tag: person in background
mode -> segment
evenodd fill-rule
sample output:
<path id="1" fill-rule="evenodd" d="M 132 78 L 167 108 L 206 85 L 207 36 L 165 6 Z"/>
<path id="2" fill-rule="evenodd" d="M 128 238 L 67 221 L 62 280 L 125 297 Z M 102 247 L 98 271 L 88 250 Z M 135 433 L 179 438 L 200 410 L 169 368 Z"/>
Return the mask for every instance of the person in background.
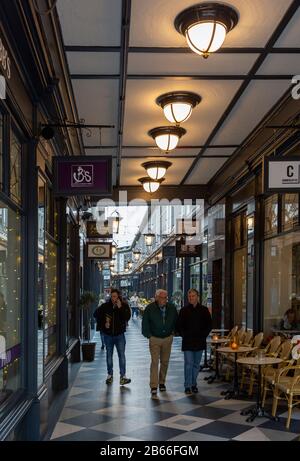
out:
<path id="1" fill-rule="evenodd" d="M 131 296 L 130 301 L 130 305 L 132 312 L 132 318 L 134 318 L 134 313 L 136 316 L 137 319 L 139 315 L 138 304 L 139 306 L 139 298 L 136 292 Z"/>
<path id="2" fill-rule="evenodd" d="M 295 309 L 289 308 L 285 313 L 283 318 L 280 323 L 280 329 L 286 330 L 290 330 L 297 329 L 297 317 Z"/>
<path id="3" fill-rule="evenodd" d="M 112 288 L 111 291 L 111 296 L 109 301 L 103 304 L 99 310 L 99 315 L 96 317 L 99 324 L 100 331 L 102 331 L 104 335 L 104 340 L 106 348 L 107 374 L 106 384 L 112 384 L 113 380 L 113 356 L 114 346 L 116 346 L 119 360 L 120 378 L 120 385 L 129 384 L 132 380 L 126 377 L 126 369 L 125 346 L 126 342 L 125 338 L 126 324 L 131 316 L 130 308 L 121 298 L 119 290 Z"/>
<path id="4" fill-rule="evenodd" d="M 96 329 L 96 331 L 100 331 L 101 345 L 101 350 L 104 350 L 105 346 L 104 338 L 104 334 L 100 329 L 100 323 L 98 322 L 98 318 L 100 318 L 100 310 L 102 306 L 105 302 L 104 298 L 101 298 L 100 297 L 98 306 L 93 315 L 97 322 Z"/>
<path id="5" fill-rule="evenodd" d="M 151 303 L 146 307 L 142 320 L 142 335 L 149 339 L 149 347 L 151 356 L 150 379 L 151 396 L 156 396 L 158 385 L 160 391 L 166 391 L 165 383 L 175 328 L 178 315 L 175 305 L 168 302 L 167 292 L 162 289 L 157 289 L 155 296 L 155 302 Z"/>
<path id="6" fill-rule="evenodd" d="M 212 321 L 211 316 L 206 306 L 201 305 L 199 302 L 199 292 L 195 289 L 190 289 L 188 292 L 188 304 L 182 308 L 181 307 L 176 325 L 176 330 L 182 338 L 182 350 L 184 353 L 184 380 L 185 394 L 190 395 L 193 393 L 198 393 L 197 380 L 202 354 L 206 344 L 206 339 L 212 328 Z"/>

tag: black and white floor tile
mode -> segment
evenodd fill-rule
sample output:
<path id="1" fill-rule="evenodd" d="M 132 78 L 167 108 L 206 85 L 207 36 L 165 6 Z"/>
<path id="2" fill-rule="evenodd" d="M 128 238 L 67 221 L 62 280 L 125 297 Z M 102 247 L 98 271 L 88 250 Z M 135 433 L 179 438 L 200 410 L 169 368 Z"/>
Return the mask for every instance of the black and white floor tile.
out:
<path id="1" fill-rule="evenodd" d="M 300 409 L 294 408 L 292 421 L 289 431 L 285 427 L 287 412 L 287 406 L 278 407 L 279 422 L 271 421 L 265 418 L 257 418 L 251 423 L 246 423 L 246 417 L 241 415 L 241 410 L 251 405 L 251 402 L 243 400 L 225 400 L 220 394 L 228 385 L 224 383 L 209 384 L 203 379 L 208 373 L 200 373 L 198 378 L 199 394 L 185 396 L 183 385 L 183 357 L 180 338 L 174 338 L 167 380 L 167 392 L 158 393 L 157 397 L 151 398 L 149 390 L 149 375 L 150 357 L 147 340 L 141 335 L 140 319 L 130 320 L 126 338 L 127 376 L 133 380 L 128 386 L 119 387 L 118 358 L 114 353 L 115 380 L 111 386 L 105 385 L 106 373 L 106 361 L 105 350 L 100 350 L 100 337 L 94 337 L 97 341 L 96 358 L 94 362 L 83 362 L 51 437 L 55 441 L 188 441 L 223 441 L 227 440 L 248 441 L 289 441 L 299 439 L 300 429 Z M 270 409 L 271 400 L 267 401 Z"/>

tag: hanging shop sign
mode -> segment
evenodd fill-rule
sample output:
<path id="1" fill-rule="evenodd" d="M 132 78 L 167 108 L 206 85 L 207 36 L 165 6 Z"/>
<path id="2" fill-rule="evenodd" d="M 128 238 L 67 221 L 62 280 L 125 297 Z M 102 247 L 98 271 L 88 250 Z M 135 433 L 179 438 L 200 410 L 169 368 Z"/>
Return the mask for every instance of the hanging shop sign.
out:
<path id="1" fill-rule="evenodd" d="M 1 72 L 6 79 L 7 77 L 8 81 L 11 77 L 11 62 L 4 44 L 2 39 L 0 36 L 0 66 Z"/>
<path id="2" fill-rule="evenodd" d="M 300 156 L 296 157 L 286 157 L 273 159 L 265 159 L 264 168 L 264 178 L 265 192 L 268 193 L 278 192 L 279 193 L 284 193 L 292 191 L 296 192 L 300 192 Z"/>
<path id="3" fill-rule="evenodd" d="M 178 241 L 176 241 L 176 257 L 201 257 L 201 245 L 190 245 L 184 242 Z"/>
<path id="4" fill-rule="evenodd" d="M 93 259 L 110 260 L 112 257 L 112 245 L 109 243 L 92 243 L 88 242 L 87 245 L 87 258 L 89 259 Z"/>
<path id="5" fill-rule="evenodd" d="M 113 238 L 113 236 L 109 231 L 109 227 L 101 226 L 102 225 L 97 226 L 97 222 L 95 221 L 87 221 L 86 224 L 86 230 L 87 238 Z"/>
<path id="6" fill-rule="evenodd" d="M 112 168 L 112 160 L 111 156 L 96 158 L 93 156 L 79 156 L 74 157 L 53 157 L 54 186 L 54 194 L 61 196 L 88 195 L 97 196 L 107 196 L 112 195 L 112 182 L 111 178 Z"/>

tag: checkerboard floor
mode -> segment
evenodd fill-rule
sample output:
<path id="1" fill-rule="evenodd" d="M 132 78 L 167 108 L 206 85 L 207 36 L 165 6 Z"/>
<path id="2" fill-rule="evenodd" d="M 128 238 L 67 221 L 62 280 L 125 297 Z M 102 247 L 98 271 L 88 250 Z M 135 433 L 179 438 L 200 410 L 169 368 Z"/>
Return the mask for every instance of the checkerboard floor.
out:
<path id="1" fill-rule="evenodd" d="M 289 431 L 285 427 L 287 407 L 283 406 L 278 409 L 279 422 L 274 422 L 264 418 L 257 418 L 251 423 L 246 423 L 246 417 L 240 414 L 241 410 L 251 405 L 253 401 L 245 400 L 226 400 L 220 395 L 221 391 L 228 388 L 228 384 L 222 383 L 209 384 L 203 379 L 209 373 L 199 373 L 198 381 L 199 393 L 189 396 L 184 395 L 183 380 L 183 354 L 181 350 L 181 338 L 174 338 L 166 385 L 168 392 L 158 393 L 157 397 L 150 398 L 149 377 L 150 357 L 147 340 L 141 335 L 140 319 L 132 319 L 129 323 L 126 335 L 127 376 L 133 380 L 130 385 L 119 387 L 118 356 L 114 353 L 115 380 L 111 386 L 105 385 L 106 373 L 106 357 L 105 350 L 101 350 L 99 334 L 94 337 L 97 341 L 96 358 L 94 362 L 83 362 L 52 434 L 51 440 L 60 441 L 190 441 L 223 441 L 227 440 L 250 441 L 290 441 L 299 439 L 300 429 L 300 409 L 294 408 L 292 421 Z M 270 409 L 271 401 L 269 399 L 265 408 Z"/>

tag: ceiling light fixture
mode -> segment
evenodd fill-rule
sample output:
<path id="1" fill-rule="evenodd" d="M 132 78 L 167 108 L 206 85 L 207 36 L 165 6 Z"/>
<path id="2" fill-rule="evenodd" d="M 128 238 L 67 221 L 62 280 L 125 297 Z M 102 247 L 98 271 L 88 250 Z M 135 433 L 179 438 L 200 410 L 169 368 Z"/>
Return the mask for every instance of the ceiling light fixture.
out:
<path id="1" fill-rule="evenodd" d="M 133 257 L 136 262 L 138 262 L 140 259 L 141 255 L 141 251 L 138 249 L 134 249 L 132 253 L 133 253 Z"/>
<path id="2" fill-rule="evenodd" d="M 217 51 L 222 45 L 225 39 L 227 33 L 231 31 L 235 27 L 238 22 L 239 16 L 235 9 L 223 3 L 203 3 L 195 5 L 184 10 L 175 18 L 174 24 L 177 31 L 185 36 L 189 47 L 196 53 L 201 55 L 206 58 L 213 52 Z"/>
<path id="3" fill-rule="evenodd" d="M 156 103 L 163 109 L 165 116 L 169 122 L 178 124 L 185 122 L 190 116 L 194 107 L 199 104 L 202 98 L 198 95 L 194 93 L 190 92 L 177 91 L 163 94 L 156 99 Z"/>
<path id="4" fill-rule="evenodd" d="M 143 163 L 141 166 L 146 169 L 148 176 L 152 179 L 156 181 L 162 179 L 165 175 L 166 171 L 172 164 L 171 162 L 165 161 L 150 161 Z"/>
<path id="5" fill-rule="evenodd" d="M 151 129 L 148 133 L 155 141 L 158 147 L 163 151 L 168 152 L 176 148 L 178 144 L 179 140 L 186 132 L 186 130 L 180 127 L 176 126 L 161 126 L 163 127 L 158 127 Z"/>
<path id="6" fill-rule="evenodd" d="M 164 177 L 159 180 L 154 180 L 149 177 L 143 177 L 138 180 L 142 184 L 145 191 L 149 193 L 153 193 L 157 191 L 158 190 L 161 183 L 162 182 L 164 181 Z"/>

